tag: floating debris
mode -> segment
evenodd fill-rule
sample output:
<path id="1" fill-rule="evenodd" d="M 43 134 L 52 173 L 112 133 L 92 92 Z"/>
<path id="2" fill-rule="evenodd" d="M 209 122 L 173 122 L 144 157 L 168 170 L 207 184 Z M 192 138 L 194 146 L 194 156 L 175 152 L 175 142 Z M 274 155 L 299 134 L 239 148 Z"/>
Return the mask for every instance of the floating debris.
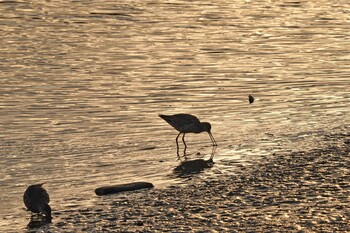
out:
<path id="1" fill-rule="evenodd" d="M 248 96 L 249 100 L 249 102 L 251 105 L 254 101 L 255 100 L 253 96 L 251 95 Z"/>

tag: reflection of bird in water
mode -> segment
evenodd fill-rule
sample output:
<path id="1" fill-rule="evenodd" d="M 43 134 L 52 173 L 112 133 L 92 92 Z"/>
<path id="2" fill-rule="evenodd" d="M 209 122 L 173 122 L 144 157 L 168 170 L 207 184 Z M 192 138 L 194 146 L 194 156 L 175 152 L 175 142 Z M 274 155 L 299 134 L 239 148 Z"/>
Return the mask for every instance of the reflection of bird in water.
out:
<path id="1" fill-rule="evenodd" d="M 38 232 L 37 229 L 43 227 L 41 226 L 45 226 L 47 224 L 51 223 L 51 219 L 43 218 L 39 218 L 37 219 L 32 217 L 27 225 L 27 228 L 32 229 L 33 229 L 37 230 L 33 232 Z M 31 232 L 33 231 L 28 231 Z"/>
<path id="2" fill-rule="evenodd" d="M 204 131 L 208 133 L 213 144 L 213 146 L 217 146 L 216 142 L 212 134 L 211 133 L 211 127 L 210 123 L 206 122 L 200 122 L 200 120 L 195 116 L 188 114 L 184 114 L 166 115 L 162 115 L 160 114 L 158 115 L 173 127 L 179 132 L 178 136 L 176 138 L 177 150 L 177 154 L 179 158 L 179 151 L 178 138 L 182 133 L 183 135 L 182 140 L 185 146 L 184 150 L 184 154 L 185 156 L 187 146 L 185 142 L 185 134 L 188 133 L 199 133 L 204 132 Z"/>
<path id="3" fill-rule="evenodd" d="M 195 174 L 197 174 L 205 170 L 206 169 L 213 167 L 214 163 L 212 158 L 208 159 L 210 160 L 199 159 L 187 161 L 182 161 L 181 164 L 174 169 L 173 172 L 176 176 L 176 177 L 183 178 L 188 178 Z"/>
<path id="4" fill-rule="evenodd" d="M 254 97 L 251 95 L 248 96 L 249 100 L 249 102 L 251 105 L 254 101 Z"/>
<path id="5" fill-rule="evenodd" d="M 51 208 L 48 204 L 50 201 L 49 196 L 47 192 L 42 186 L 44 184 L 36 184 L 28 187 L 23 196 L 23 200 L 25 205 L 31 212 L 44 214 L 48 220 L 51 220 Z"/>

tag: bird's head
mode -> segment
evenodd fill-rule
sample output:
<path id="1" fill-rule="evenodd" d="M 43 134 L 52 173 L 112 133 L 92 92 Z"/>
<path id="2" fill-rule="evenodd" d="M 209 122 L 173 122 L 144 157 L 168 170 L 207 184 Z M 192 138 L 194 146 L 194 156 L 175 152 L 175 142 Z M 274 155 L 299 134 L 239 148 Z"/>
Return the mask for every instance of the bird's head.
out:
<path id="1" fill-rule="evenodd" d="M 52 218 L 51 213 L 51 208 L 47 203 L 44 208 L 44 211 L 43 212 L 48 220 L 51 221 Z"/>
<path id="2" fill-rule="evenodd" d="M 202 130 L 207 132 L 210 133 L 211 131 L 211 124 L 207 122 L 203 122 L 201 123 L 202 129 Z"/>

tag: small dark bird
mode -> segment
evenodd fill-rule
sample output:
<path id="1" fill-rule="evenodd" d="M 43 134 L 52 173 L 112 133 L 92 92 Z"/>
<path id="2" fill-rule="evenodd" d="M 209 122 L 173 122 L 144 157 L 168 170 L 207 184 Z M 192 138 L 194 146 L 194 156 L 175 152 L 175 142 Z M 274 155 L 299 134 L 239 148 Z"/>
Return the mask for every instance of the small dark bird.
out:
<path id="1" fill-rule="evenodd" d="M 200 122 L 200 120 L 195 116 L 188 114 L 163 115 L 160 114 L 158 115 L 173 127 L 179 132 L 178 136 L 176 138 L 177 152 L 178 158 L 179 156 L 179 150 L 178 139 L 181 134 L 183 134 L 182 140 L 185 146 L 184 150 L 184 154 L 185 156 L 187 146 L 184 139 L 186 133 L 199 133 L 204 132 L 204 131 L 208 133 L 213 144 L 211 145 L 216 146 L 217 146 L 216 142 L 212 134 L 211 133 L 211 127 L 210 123 L 206 122 Z"/>
<path id="2" fill-rule="evenodd" d="M 48 204 L 50 201 L 49 195 L 46 190 L 42 187 L 43 183 L 42 184 L 38 184 L 30 185 L 26 190 L 23 196 L 23 199 L 24 203 L 28 210 L 32 211 L 31 212 L 44 214 L 48 220 L 52 220 L 51 213 L 51 208 Z"/>
<path id="3" fill-rule="evenodd" d="M 254 101 L 254 97 L 251 95 L 248 96 L 249 102 L 251 105 Z"/>

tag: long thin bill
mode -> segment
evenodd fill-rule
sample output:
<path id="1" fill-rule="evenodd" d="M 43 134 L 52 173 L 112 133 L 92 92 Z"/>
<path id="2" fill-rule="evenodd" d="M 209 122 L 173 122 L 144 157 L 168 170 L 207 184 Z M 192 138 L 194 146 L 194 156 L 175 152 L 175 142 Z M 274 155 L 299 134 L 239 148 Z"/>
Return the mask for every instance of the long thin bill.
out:
<path id="1" fill-rule="evenodd" d="M 213 136 L 209 131 L 208 133 L 214 146 L 217 146 L 217 144 Z"/>

